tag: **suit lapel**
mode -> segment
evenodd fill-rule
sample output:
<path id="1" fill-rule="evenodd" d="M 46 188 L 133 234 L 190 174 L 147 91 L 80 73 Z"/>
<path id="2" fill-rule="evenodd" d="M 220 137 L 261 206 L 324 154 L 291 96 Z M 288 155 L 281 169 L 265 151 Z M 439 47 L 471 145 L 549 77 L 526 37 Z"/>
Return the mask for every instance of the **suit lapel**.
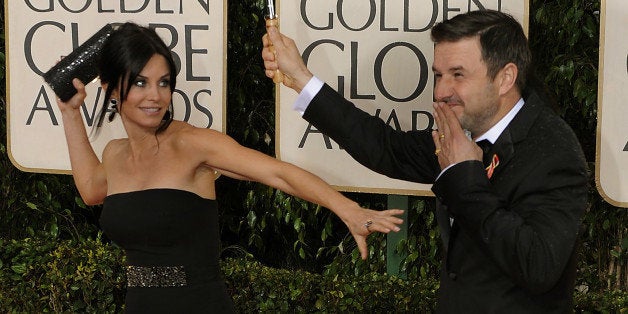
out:
<path id="1" fill-rule="evenodd" d="M 493 155 L 497 155 L 499 162 L 498 166 L 494 168 L 491 178 L 498 175 L 506 166 L 512 159 L 514 155 L 514 145 L 512 137 L 509 128 L 506 128 L 502 133 L 490 151 L 488 152 L 489 158 L 493 159 Z"/>
<path id="2" fill-rule="evenodd" d="M 516 148 L 516 144 L 525 139 L 534 121 L 537 117 L 540 111 L 540 100 L 537 94 L 533 92 L 525 99 L 525 103 L 521 109 L 499 137 L 488 154 L 497 154 L 499 161 L 499 166 L 494 169 L 493 177 L 498 176 L 514 156 Z"/>
<path id="3" fill-rule="evenodd" d="M 450 221 L 451 217 L 448 212 L 446 206 L 436 199 L 436 214 L 437 222 L 439 226 L 441 237 L 445 249 L 448 250 L 449 241 L 451 228 Z"/>

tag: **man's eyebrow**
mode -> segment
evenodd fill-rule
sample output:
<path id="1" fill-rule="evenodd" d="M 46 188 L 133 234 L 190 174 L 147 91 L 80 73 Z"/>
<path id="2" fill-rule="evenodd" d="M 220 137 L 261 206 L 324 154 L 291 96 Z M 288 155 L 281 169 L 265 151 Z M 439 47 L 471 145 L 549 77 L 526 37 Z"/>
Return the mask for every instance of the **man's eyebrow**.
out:
<path id="1" fill-rule="evenodd" d="M 464 70 L 464 67 L 462 66 L 454 66 L 456 67 L 452 67 L 448 69 L 447 68 L 447 72 L 453 72 L 457 71 Z M 432 67 L 432 71 L 435 72 L 440 72 L 433 66 Z"/>

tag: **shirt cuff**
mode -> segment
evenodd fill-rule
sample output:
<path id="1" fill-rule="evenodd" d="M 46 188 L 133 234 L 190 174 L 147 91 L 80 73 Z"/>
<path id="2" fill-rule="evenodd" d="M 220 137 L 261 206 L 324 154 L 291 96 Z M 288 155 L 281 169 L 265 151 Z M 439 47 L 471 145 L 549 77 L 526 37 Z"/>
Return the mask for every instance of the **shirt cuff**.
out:
<path id="1" fill-rule="evenodd" d="M 312 100 L 318 93 L 325 83 L 316 77 L 314 75 L 308 82 L 302 90 L 293 104 L 292 108 L 296 111 L 303 115 Z"/>
<path id="2" fill-rule="evenodd" d="M 455 163 L 453 164 L 452 164 L 448 166 L 440 172 L 436 179 L 435 180 L 435 181 L 439 181 L 437 180 L 449 169 L 453 166 L 457 164 Z"/>

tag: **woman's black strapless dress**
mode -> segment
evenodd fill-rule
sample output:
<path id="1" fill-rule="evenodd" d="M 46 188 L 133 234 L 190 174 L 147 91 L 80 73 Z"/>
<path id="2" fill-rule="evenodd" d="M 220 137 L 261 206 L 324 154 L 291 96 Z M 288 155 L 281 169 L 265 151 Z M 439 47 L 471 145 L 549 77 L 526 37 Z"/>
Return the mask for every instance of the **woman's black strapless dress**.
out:
<path id="1" fill-rule="evenodd" d="M 110 239 L 125 250 L 127 262 L 127 276 L 128 284 L 124 310 L 128 313 L 234 313 L 234 307 L 221 276 L 219 261 L 219 249 L 220 243 L 217 207 L 215 201 L 203 198 L 192 192 L 173 189 L 150 189 L 110 195 L 105 198 L 100 219 L 101 228 Z"/>

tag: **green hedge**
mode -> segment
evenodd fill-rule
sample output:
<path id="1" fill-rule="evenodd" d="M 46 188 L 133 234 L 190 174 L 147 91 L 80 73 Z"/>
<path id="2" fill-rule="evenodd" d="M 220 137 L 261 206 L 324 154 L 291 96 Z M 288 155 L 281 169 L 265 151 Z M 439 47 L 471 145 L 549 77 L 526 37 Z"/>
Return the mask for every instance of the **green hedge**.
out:
<path id="1" fill-rule="evenodd" d="M 59 241 L 48 238 L 28 238 L 21 240 L 0 240 L 0 309 L 9 313 L 70 312 L 76 313 L 95 312 L 120 312 L 124 297 L 124 286 L 127 279 L 123 276 L 122 265 L 123 255 L 121 250 L 104 243 L 99 239 L 89 239 L 79 242 L 73 240 Z"/>
<path id="2" fill-rule="evenodd" d="M 238 311 L 243 312 L 341 312 L 363 312 L 374 313 L 394 311 L 398 313 L 407 312 L 429 312 L 433 311 L 438 283 L 434 280 L 408 281 L 384 274 L 372 273 L 354 277 L 325 276 L 302 271 L 270 268 L 250 259 L 234 259 L 230 258 L 223 261 L 223 271 Z"/>
<path id="3" fill-rule="evenodd" d="M 123 268 L 124 258 L 121 249 L 98 238 L 80 241 L 45 238 L 29 238 L 21 240 L 0 240 L 0 309 L 7 313 L 62 312 L 112 313 L 121 312 L 124 299 L 125 278 Z M 434 279 L 416 280 L 405 280 L 383 274 L 371 273 L 359 276 L 325 276 L 297 270 L 277 269 L 264 266 L 248 256 L 224 259 L 221 266 L 238 312 L 248 313 L 253 312 L 363 312 L 376 313 L 433 312 L 438 284 Z M 628 305 L 628 291 L 609 291 L 603 293 L 575 292 L 576 313 L 611 313 L 624 312 Z"/>

